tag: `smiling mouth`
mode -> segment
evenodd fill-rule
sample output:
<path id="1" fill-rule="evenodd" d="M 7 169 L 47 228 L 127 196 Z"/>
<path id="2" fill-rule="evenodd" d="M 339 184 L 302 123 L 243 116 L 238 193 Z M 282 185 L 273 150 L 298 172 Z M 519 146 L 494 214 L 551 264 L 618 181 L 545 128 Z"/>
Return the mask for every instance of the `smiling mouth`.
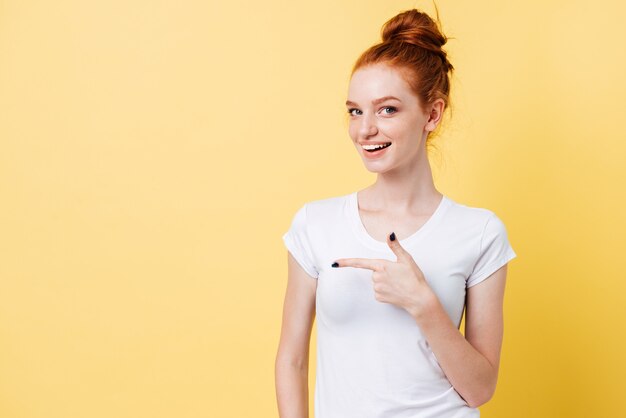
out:
<path id="1" fill-rule="evenodd" d="M 386 148 L 390 146 L 391 144 L 392 143 L 387 143 L 382 146 L 378 146 L 362 145 L 362 147 L 364 151 L 372 153 Z"/>

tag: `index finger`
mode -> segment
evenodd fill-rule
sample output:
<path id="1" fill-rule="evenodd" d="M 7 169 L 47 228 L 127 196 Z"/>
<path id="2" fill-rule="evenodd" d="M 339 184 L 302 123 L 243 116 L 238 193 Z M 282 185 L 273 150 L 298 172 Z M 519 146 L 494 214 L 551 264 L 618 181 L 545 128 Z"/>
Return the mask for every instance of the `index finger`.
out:
<path id="1" fill-rule="evenodd" d="M 382 264 L 384 260 L 364 258 L 342 258 L 340 259 L 336 259 L 332 266 L 333 267 L 351 267 L 364 268 L 377 271 L 384 269 Z"/>

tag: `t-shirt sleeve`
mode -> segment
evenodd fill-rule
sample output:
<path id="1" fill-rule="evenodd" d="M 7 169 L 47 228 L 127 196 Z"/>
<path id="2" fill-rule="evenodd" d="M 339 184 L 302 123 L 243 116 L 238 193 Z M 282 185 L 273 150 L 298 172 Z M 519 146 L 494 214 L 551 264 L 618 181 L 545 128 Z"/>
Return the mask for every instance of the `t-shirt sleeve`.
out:
<path id="1" fill-rule="evenodd" d="M 295 214 L 289 229 L 282 237 L 284 243 L 288 250 L 306 272 L 312 277 L 318 279 L 319 271 L 314 261 L 313 252 L 308 232 L 307 219 L 307 208 L 305 203 Z"/>
<path id="2" fill-rule="evenodd" d="M 479 255 L 472 272 L 467 279 L 466 287 L 471 287 L 481 282 L 509 261 L 516 257 L 516 254 L 509 243 L 506 228 L 502 221 L 493 213 L 492 213 L 485 226 L 481 240 Z"/>

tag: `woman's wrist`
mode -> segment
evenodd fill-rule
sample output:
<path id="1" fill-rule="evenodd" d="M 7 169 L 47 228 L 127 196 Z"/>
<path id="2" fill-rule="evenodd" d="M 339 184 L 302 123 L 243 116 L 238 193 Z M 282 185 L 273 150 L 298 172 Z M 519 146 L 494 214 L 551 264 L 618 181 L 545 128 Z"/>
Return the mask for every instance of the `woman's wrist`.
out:
<path id="1" fill-rule="evenodd" d="M 419 292 L 419 295 L 407 309 L 407 310 L 419 325 L 424 319 L 430 316 L 436 310 L 442 307 L 439 300 L 436 295 L 430 287 L 426 285 L 426 288 Z"/>

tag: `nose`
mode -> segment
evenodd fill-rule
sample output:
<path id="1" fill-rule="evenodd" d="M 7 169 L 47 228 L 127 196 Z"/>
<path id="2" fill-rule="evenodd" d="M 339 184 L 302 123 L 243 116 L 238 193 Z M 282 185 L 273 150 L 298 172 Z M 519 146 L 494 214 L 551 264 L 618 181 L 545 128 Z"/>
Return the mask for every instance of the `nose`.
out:
<path id="1" fill-rule="evenodd" d="M 367 138 L 371 136 L 376 135 L 378 131 L 376 126 L 375 119 L 371 116 L 364 115 L 361 119 L 361 123 L 359 127 L 359 135 L 363 138 Z"/>

